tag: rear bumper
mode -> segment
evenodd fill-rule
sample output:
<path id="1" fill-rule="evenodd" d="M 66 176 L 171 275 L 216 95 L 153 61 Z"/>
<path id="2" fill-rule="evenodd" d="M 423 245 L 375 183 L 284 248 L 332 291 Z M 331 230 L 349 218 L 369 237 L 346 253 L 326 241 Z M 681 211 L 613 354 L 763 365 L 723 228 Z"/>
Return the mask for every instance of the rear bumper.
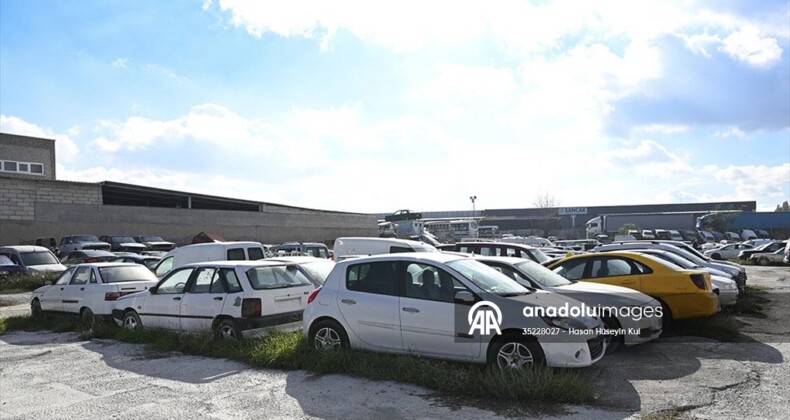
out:
<path id="1" fill-rule="evenodd" d="M 238 319 L 236 320 L 238 327 L 242 330 L 248 330 L 264 328 L 275 327 L 287 324 L 297 323 L 302 324 L 304 310 L 295 311 L 281 314 L 269 315 L 256 318 L 244 319 Z"/>

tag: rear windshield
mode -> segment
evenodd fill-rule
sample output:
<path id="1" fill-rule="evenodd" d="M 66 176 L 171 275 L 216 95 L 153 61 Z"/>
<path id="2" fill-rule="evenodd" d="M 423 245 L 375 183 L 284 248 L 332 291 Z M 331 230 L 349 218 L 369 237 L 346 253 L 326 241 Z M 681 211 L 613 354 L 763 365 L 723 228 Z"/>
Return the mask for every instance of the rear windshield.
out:
<path id="1" fill-rule="evenodd" d="M 39 252 L 24 252 L 20 253 L 21 258 L 25 266 L 31 266 L 53 264 L 59 264 L 59 261 L 48 251 L 45 252 L 41 251 Z"/>
<path id="2" fill-rule="evenodd" d="M 132 266 L 121 266 L 103 267 L 99 268 L 100 275 L 104 283 L 117 283 L 139 281 L 158 281 L 157 277 L 147 267 L 140 265 L 136 265 Z"/>
<path id="3" fill-rule="evenodd" d="M 73 237 L 73 241 L 76 242 L 99 242 L 98 238 L 96 236 L 82 235 L 81 236 L 77 236 Z"/>
<path id="4" fill-rule="evenodd" d="M 306 249 L 306 254 L 310 256 L 321 258 L 327 258 L 329 257 L 328 253 L 328 249 L 325 247 L 314 247 L 308 246 Z"/>
<path id="5" fill-rule="evenodd" d="M 312 284 L 304 274 L 294 265 L 284 266 L 275 266 L 257 267 L 250 269 L 246 272 L 247 277 L 252 288 L 256 290 L 274 289 L 291 287 L 308 286 Z"/>
<path id="6" fill-rule="evenodd" d="M 327 260 L 326 262 L 322 261 L 302 264 L 301 267 L 312 277 L 320 284 L 324 284 L 325 281 L 331 271 L 335 265 L 333 262 Z"/>

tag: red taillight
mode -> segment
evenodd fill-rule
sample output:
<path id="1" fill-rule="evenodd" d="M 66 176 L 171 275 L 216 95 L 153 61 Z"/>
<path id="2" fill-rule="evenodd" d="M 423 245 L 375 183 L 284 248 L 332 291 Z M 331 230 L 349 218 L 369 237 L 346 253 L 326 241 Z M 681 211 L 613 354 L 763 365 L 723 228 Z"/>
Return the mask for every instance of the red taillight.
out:
<path id="1" fill-rule="evenodd" d="M 309 304 L 309 303 L 313 302 L 318 295 L 321 289 L 320 287 L 311 292 L 307 299 L 307 303 Z"/>
<path id="2" fill-rule="evenodd" d="M 705 290 L 706 288 L 705 276 L 702 274 L 693 274 L 690 276 L 693 283 L 700 289 L 701 289 Z"/>
<path id="3" fill-rule="evenodd" d="M 84 261 L 84 263 L 91 263 L 100 262 L 102 261 L 98 258 L 86 258 Z"/>
<path id="4" fill-rule="evenodd" d="M 261 299 L 257 298 L 248 298 L 242 300 L 241 313 L 242 318 L 248 319 L 249 318 L 256 318 L 261 316 Z"/>
<path id="5" fill-rule="evenodd" d="M 123 295 L 119 292 L 107 292 L 109 293 L 105 293 L 105 297 L 104 300 L 107 301 L 112 301 L 116 300 Z"/>

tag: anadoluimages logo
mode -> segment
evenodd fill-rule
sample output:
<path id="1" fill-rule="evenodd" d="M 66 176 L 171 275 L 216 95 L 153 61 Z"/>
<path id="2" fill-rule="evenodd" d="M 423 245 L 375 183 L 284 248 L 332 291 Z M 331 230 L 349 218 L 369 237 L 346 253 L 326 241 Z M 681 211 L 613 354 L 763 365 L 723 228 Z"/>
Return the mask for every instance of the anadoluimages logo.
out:
<path id="1" fill-rule="evenodd" d="M 468 313 L 468 322 L 470 326 L 469 335 L 473 335 L 476 330 L 482 335 L 490 335 L 494 331 L 501 336 L 500 326 L 502 322 L 502 313 L 496 304 L 486 301 L 480 301 L 472 306 Z"/>

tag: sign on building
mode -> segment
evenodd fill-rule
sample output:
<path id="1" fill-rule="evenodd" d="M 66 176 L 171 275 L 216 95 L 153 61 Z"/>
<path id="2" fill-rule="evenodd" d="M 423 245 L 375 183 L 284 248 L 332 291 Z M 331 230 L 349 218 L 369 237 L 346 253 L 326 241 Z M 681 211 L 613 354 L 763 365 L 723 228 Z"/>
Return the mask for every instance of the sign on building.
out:
<path id="1" fill-rule="evenodd" d="M 567 207 L 565 208 L 559 208 L 559 210 L 558 214 L 561 215 L 583 215 L 587 214 L 587 208 L 585 207 Z"/>

